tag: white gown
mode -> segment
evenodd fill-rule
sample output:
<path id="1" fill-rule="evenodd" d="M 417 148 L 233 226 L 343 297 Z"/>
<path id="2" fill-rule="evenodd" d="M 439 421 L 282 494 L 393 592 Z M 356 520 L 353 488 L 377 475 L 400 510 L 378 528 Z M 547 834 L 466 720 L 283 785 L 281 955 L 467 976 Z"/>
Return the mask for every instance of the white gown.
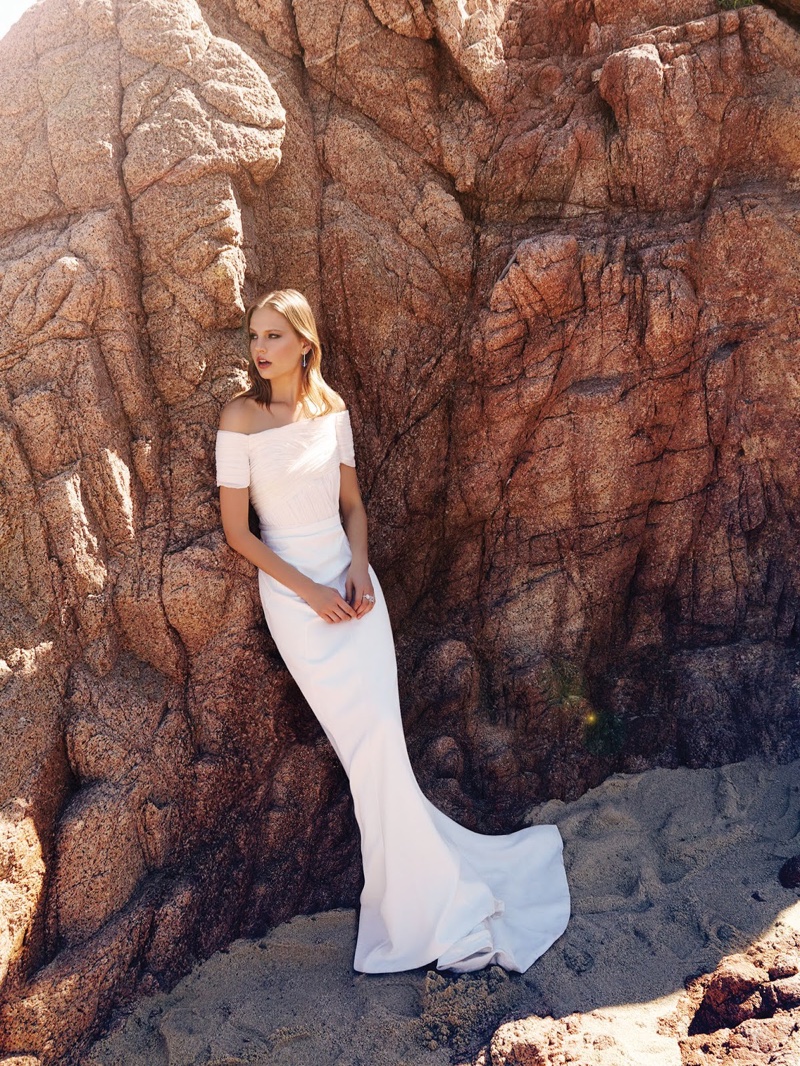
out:
<path id="1" fill-rule="evenodd" d="M 266 620 L 279 652 L 326 733 L 349 778 L 360 835 L 364 878 L 354 962 L 355 970 L 372 973 L 401 971 L 435 963 L 441 969 L 470 972 L 495 962 L 510 970 L 524 971 L 564 932 L 571 909 L 559 831 L 552 825 L 529 827 L 507 835 L 482 835 L 466 829 L 440 812 L 421 792 L 409 762 L 400 713 L 394 644 L 387 607 L 376 573 L 369 566 L 376 602 L 364 617 L 333 624 L 322 620 L 302 598 L 262 571 L 258 572 L 260 595 Z M 346 409 L 252 434 L 218 430 L 216 446 L 217 485 L 250 489 L 250 499 L 259 517 L 262 541 L 315 582 L 336 587 L 343 596 L 351 551 L 339 514 L 340 463 L 355 466 L 350 414 Z"/>

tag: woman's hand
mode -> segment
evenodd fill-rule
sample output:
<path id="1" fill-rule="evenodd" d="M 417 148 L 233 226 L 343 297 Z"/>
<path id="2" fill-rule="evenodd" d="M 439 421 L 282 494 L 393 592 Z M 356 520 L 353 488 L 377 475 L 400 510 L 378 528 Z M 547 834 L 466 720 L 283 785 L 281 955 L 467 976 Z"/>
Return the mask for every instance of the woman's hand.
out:
<path id="1" fill-rule="evenodd" d="M 354 606 L 356 618 L 360 618 L 371 610 L 374 605 L 374 591 L 373 584 L 369 575 L 367 565 L 352 563 L 348 570 L 345 587 L 348 602 Z M 365 599 L 364 596 L 371 596 L 371 600 Z"/>
<path id="2" fill-rule="evenodd" d="M 320 584 L 314 583 L 305 599 L 321 618 L 330 623 L 335 623 L 357 617 L 356 611 L 339 593 L 336 588 Z"/>

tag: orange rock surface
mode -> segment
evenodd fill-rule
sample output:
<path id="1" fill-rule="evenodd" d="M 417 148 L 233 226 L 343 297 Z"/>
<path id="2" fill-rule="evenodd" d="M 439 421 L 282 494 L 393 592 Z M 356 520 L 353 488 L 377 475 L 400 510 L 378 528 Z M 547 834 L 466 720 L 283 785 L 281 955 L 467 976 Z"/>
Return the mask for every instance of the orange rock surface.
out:
<path id="1" fill-rule="evenodd" d="M 800 595 L 800 325 L 800 39 L 789 3 L 719 11 L 716 0 L 529 0 L 116 0 L 43 0 L 0 43 L 0 729 L 0 983 L 0 1048 L 48 1063 L 68 1062 L 118 1002 L 171 982 L 199 956 L 296 913 L 356 901 L 359 848 L 343 774 L 280 662 L 262 619 L 253 570 L 223 543 L 214 488 L 213 439 L 220 407 L 243 383 L 242 305 L 276 285 L 303 288 L 320 314 L 327 375 L 351 406 L 360 476 L 371 520 L 371 553 L 393 613 L 411 754 L 429 796 L 466 824 L 509 829 L 540 798 L 573 798 L 614 770 L 721 763 L 756 753 L 783 760 L 798 754 Z"/>

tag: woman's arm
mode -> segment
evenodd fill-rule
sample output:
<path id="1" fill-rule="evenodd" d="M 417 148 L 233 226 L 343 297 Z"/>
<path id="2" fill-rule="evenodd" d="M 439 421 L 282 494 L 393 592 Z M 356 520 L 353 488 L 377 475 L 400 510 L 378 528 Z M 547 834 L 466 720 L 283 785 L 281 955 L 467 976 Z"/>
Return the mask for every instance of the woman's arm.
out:
<path id="1" fill-rule="evenodd" d="M 257 567 L 289 588 L 305 600 L 315 583 L 277 554 L 251 532 L 249 528 L 249 489 L 220 486 L 220 507 L 223 530 L 228 545 Z"/>
<path id="2" fill-rule="evenodd" d="M 317 583 L 282 558 L 249 530 L 249 489 L 221 485 L 220 490 L 220 510 L 225 537 L 228 545 L 249 561 L 302 598 L 326 621 L 335 622 L 356 617 L 355 611 L 340 595 L 337 589 Z M 221 413 L 219 429 L 244 434 L 252 431 L 252 401 L 245 397 L 238 397 L 226 404 Z"/>
<path id="3" fill-rule="evenodd" d="M 371 610 L 372 602 L 363 600 L 364 592 L 373 596 L 374 590 L 368 569 L 368 532 L 367 517 L 360 492 L 355 467 L 342 463 L 340 467 L 340 506 L 344 528 L 351 548 L 352 558 L 346 581 L 346 592 L 348 599 L 355 608 L 357 618 Z"/>
<path id="4" fill-rule="evenodd" d="M 249 509 L 249 489 L 220 486 L 220 507 L 223 529 L 227 544 L 253 564 L 300 596 L 326 621 L 335 622 L 357 617 L 357 612 L 343 599 L 335 588 L 317 583 L 289 563 L 271 549 L 250 531 L 248 519 Z"/>
<path id="5" fill-rule="evenodd" d="M 247 560 L 299 596 L 326 621 L 343 621 L 356 617 L 356 613 L 348 602 L 340 597 L 335 588 L 312 581 L 251 533 L 249 524 L 250 490 L 245 488 L 227 488 L 224 484 L 220 489 L 220 510 L 225 538 L 230 546 Z"/>

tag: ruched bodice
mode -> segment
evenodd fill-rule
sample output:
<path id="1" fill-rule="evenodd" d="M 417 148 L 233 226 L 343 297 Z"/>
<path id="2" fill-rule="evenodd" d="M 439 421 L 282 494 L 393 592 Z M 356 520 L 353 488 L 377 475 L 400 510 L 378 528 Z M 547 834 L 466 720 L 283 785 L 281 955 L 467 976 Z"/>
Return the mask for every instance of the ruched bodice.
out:
<path id="1" fill-rule="evenodd" d="M 348 409 L 250 434 L 218 429 L 216 443 L 217 485 L 235 488 L 250 488 L 250 498 L 264 532 L 304 525 L 339 516 L 340 462 L 355 467 L 352 431 Z"/>

